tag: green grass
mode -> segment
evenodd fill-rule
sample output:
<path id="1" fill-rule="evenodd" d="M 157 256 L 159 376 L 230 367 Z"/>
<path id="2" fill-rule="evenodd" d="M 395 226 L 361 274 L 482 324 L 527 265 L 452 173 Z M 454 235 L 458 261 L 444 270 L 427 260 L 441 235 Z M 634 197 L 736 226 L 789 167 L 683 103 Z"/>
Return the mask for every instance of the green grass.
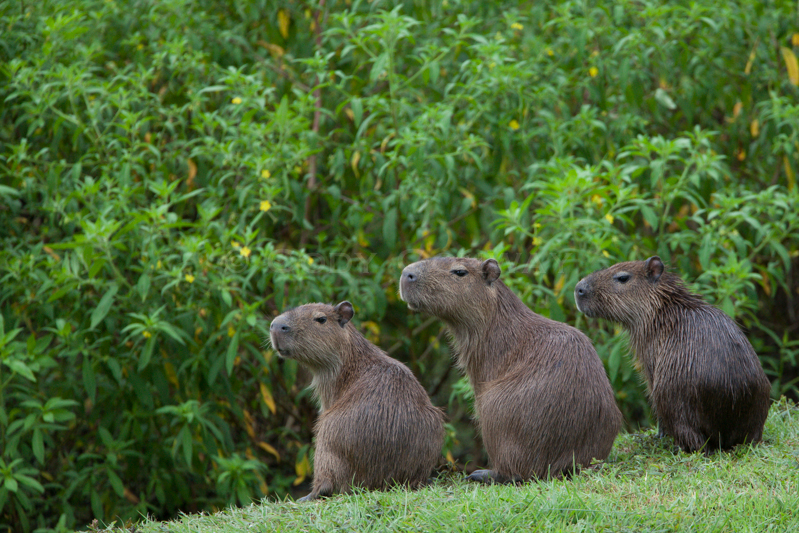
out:
<path id="1" fill-rule="evenodd" d="M 310 504 L 266 501 L 243 508 L 234 508 L 212 515 L 190 515 L 171 522 L 146 521 L 138 526 L 137 532 L 198 532 L 202 533 L 300 531 L 539 531 L 799 531 L 799 408 L 784 399 L 772 406 L 761 445 L 741 446 L 730 453 L 718 453 L 708 458 L 701 454 L 674 453 L 668 441 L 657 440 L 653 432 L 621 435 L 608 462 L 597 470 L 584 472 L 567 481 L 532 482 L 519 486 L 482 486 L 464 482 L 461 475 L 444 476 L 433 484 L 419 491 L 396 490 L 342 495 Z"/>

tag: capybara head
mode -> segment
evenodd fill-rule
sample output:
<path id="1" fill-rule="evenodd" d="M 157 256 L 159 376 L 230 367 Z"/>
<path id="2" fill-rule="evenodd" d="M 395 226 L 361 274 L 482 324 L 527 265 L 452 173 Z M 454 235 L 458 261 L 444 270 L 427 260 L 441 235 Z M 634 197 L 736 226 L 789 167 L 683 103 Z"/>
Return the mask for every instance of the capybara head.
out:
<path id="1" fill-rule="evenodd" d="M 335 306 L 316 303 L 303 305 L 285 312 L 274 319 L 270 326 L 270 338 L 273 347 L 281 357 L 293 359 L 314 369 L 334 368 L 339 365 L 342 351 L 350 341 L 349 322 L 354 314 L 352 304 L 346 300 Z"/>
<path id="2" fill-rule="evenodd" d="M 456 324 L 468 324 L 485 317 L 487 313 L 480 316 L 480 307 L 491 309 L 491 302 L 496 301 L 496 287 L 501 271 L 496 260 L 490 259 L 483 261 L 471 258 L 440 257 L 417 262 L 407 266 L 403 269 L 400 280 L 400 296 L 412 311 L 418 311 L 439 317 L 448 322 Z"/>
<path id="3" fill-rule="evenodd" d="M 657 255 L 643 261 L 634 261 L 618 263 L 602 270 L 597 271 L 582 279 L 575 287 L 575 299 L 578 309 L 587 316 L 607 319 L 627 325 L 639 323 L 648 318 L 664 304 L 660 285 L 666 282 L 674 283 L 673 276 L 664 277 L 665 266 Z"/>

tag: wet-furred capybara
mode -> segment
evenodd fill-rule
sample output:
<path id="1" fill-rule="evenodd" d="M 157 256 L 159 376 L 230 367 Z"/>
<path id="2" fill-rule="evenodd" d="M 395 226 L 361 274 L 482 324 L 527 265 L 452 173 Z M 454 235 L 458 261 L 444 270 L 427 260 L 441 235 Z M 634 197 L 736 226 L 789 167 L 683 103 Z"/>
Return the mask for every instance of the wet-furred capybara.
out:
<path id="1" fill-rule="evenodd" d="M 684 451 L 726 449 L 742 443 L 755 443 L 761 440 L 764 424 L 769 408 L 770 383 L 751 344 L 735 322 L 723 312 L 689 291 L 678 276 L 666 271 L 661 258 L 654 256 L 646 260 L 619 263 L 585 277 L 575 287 L 575 299 L 578 307 L 586 316 L 604 318 L 620 324 L 629 331 L 631 347 L 647 385 L 651 406 L 658 420 L 660 433 L 670 435 Z"/>
<path id="2" fill-rule="evenodd" d="M 474 390 L 478 424 L 492 469 L 473 472 L 468 479 L 485 482 L 509 482 L 538 478 L 557 477 L 608 456 L 623 420 L 605 370 L 590 340 L 576 328 L 535 314 L 499 279 L 501 271 L 497 261 L 466 258 L 442 257 L 420 261 L 404 267 L 400 281 L 400 295 L 410 309 L 441 318 L 451 334 L 457 364 L 467 376 Z"/>
<path id="3" fill-rule="evenodd" d="M 281 357 L 293 359 L 310 369 L 313 377 L 311 386 L 320 403 L 320 415 L 315 426 L 315 443 L 313 491 L 299 501 L 306 501 L 333 494 L 349 492 L 353 486 L 369 489 L 383 489 L 395 484 L 416 487 L 426 482 L 441 455 L 444 433 L 442 412 L 431 404 L 426 392 L 408 368 L 368 341 L 350 322 L 354 312 L 351 303 L 344 301 L 335 306 L 315 303 L 301 306 L 288 311 L 275 318 L 270 325 L 270 338 L 273 347 Z"/>

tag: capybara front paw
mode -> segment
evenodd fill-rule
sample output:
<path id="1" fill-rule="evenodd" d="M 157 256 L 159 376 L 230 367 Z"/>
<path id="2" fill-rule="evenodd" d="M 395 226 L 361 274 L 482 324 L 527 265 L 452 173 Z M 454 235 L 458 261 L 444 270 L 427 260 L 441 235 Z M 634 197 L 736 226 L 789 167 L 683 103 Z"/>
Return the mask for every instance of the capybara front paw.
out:
<path id="1" fill-rule="evenodd" d="M 469 481 L 473 481 L 482 483 L 487 484 L 492 484 L 497 482 L 496 477 L 495 479 L 496 474 L 491 470 L 483 469 L 485 470 L 477 470 L 470 474 L 466 479 Z"/>

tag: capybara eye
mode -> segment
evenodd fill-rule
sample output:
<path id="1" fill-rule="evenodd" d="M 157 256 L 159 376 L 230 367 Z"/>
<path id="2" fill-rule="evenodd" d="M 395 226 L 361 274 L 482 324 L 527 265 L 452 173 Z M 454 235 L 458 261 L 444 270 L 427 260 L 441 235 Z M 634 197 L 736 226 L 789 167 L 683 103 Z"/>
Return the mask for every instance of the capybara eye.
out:
<path id="1" fill-rule="evenodd" d="M 324 317 L 318 317 L 314 319 L 317 322 L 321 324 L 324 324 L 327 320 L 327 318 L 323 316 Z"/>
<path id="2" fill-rule="evenodd" d="M 621 273 L 614 276 L 615 280 L 621 283 L 626 283 L 631 277 L 629 274 L 625 273 Z"/>
<path id="3" fill-rule="evenodd" d="M 468 274 L 468 272 L 467 270 L 463 270 L 460 269 L 456 270 L 450 271 L 459 277 L 462 277 Z"/>

